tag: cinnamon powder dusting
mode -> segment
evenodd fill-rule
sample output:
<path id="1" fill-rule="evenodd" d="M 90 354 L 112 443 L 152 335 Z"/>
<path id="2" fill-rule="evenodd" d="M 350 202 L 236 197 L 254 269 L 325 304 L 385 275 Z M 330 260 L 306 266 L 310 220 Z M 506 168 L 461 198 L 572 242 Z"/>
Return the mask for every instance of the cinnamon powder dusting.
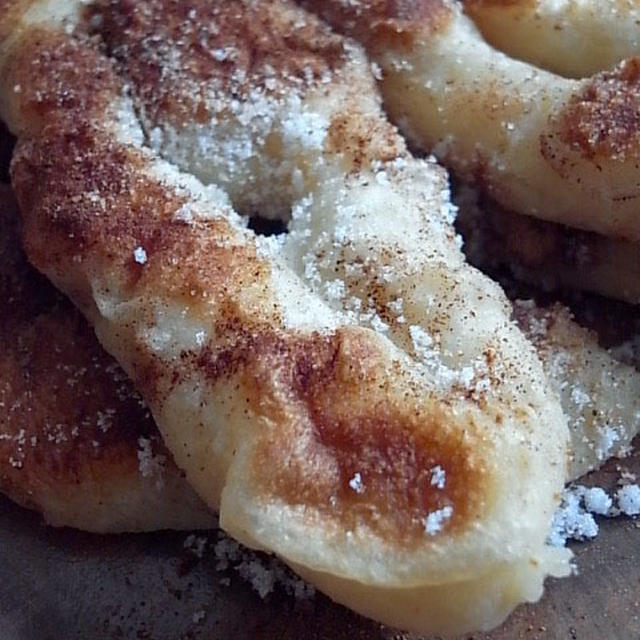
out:
<path id="1" fill-rule="evenodd" d="M 579 95 L 573 97 L 567 108 L 560 117 L 560 137 L 563 142 L 580 151 L 583 157 L 592 160 L 599 158 L 623 159 L 629 154 L 635 155 L 639 140 L 640 122 L 640 59 L 632 58 L 623 62 L 614 70 L 596 75 Z"/>

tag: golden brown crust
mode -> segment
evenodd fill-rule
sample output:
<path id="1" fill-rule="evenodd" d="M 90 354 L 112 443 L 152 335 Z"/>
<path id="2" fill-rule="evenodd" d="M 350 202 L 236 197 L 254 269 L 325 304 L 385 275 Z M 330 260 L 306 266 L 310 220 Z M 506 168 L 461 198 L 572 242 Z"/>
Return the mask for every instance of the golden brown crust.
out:
<path id="1" fill-rule="evenodd" d="M 70 40 L 62 35 L 43 28 L 32 28 L 24 37 L 25 46 L 13 50 L 3 68 L 7 75 L 5 82 L 11 89 L 9 100 L 13 101 L 13 108 L 23 115 L 22 121 L 36 126 L 43 122 L 52 126 L 56 117 L 78 117 L 80 113 L 89 120 L 102 115 L 114 90 L 119 84 L 117 78 L 104 57 L 97 55 L 95 43 L 86 37 Z M 47 118 L 41 118 L 46 112 Z"/>
<path id="2" fill-rule="evenodd" d="M 14 496 L 24 495 L 29 502 L 42 486 L 61 485 L 78 485 L 87 480 L 109 482 L 111 478 L 138 473 L 139 438 L 151 439 L 157 454 L 169 456 L 160 441 L 150 413 L 116 362 L 101 349 L 91 329 L 78 311 L 39 274 L 29 266 L 19 247 L 16 212 L 8 188 L 3 188 L 0 194 L 0 297 L 4 302 L 0 310 L 0 475 L 4 490 Z"/>
<path id="3" fill-rule="evenodd" d="M 157 0 L 143 2 L 112 0 L 91 7 L 91 12 L 102 17 L 99 31 L 110 53 L 118 60 L 123 73 L 131 79 L 133 88 L 152 121 L 164 119 L 178 124 L 183 121 L 206 122 L 214 113 L 230 108 L 226 96 L 234 95 L 241 99 L 253 92 L 282 95 L 297 87 L 316 83 L 344 63 L 345 52 L 342 40 L 320 25 L 319 19 L 294 9 L 267 3 L 248 3 L 242 0 L 214 3 L 203 0 L 170 4 Z"/>
<path id="4" fill-rule="evenodd" d="M 148 408 L 116 361 L 102 349 L 93 331 L 79 311 L 41 275 L 28 264 L 20 246 L 17 208 L 9 186 L 0 185 L 0 324 L 0 490 L 20 504 L 39 511 L 50 524 L 102 532 L 150 530 L 161 528 L 192 528 L 213 526 L 214 519 L 192 491 L 163 443 Z"/>
<path id="5" fill-rule="evenodd" d="M 174 216 L 185 203 L 185 198 L 168 189 L 160 182 L 147 177 L 138 169 L 144 164 L 144 156 L 131 148 L 115 143 L 91 127 L 81 126 L 73 130 L 65 130 L 62 137 L 52 128 L 36 143 L 19 146 L 13 172 L 13 180 L 22 208 L 31 212 L 26 221 L 25 238 L 31 260 L 40 268 L 66 269 L 86 256 L 91 260 L 108 260 L 119 275 L 126 274 L 126 278 L 118 282 L 127 298 L 151 286 L 194 305 L 223 304 L 231 294 L 246 287 L 259 287 L 269 274 L 266 265 L 256 259 L 254 246 L 228 243 L 236 234 L 226 219 L 218 218 L 195 224 L 186 224 Z M 31 225 L 41 225 L 53 235 L 49 240 L 32 232 Z M 143 247 L 148 258 L 143 266 L 136 261 L 134 253 L 137 247 Z M 212 291 L 228 290 L 222 300 L 208 300 Z M 221 312 L 221 323 L 228 322 L 230 328 L 235 329 L 234 319 Z M 270 323 L 278 319 L 272 310 L 266 318 Z M 40 187 L 22 188 L 35 180 Z"/>
<path id="6" fill-rule="evenodd" d="M 383 538 L 390 537 L 406 545 L 424 540 L 424 523 L 429 514 L 446 507 L 453 508 L 453 515 L 441 529 L 448 534 L 465 529 L 471 521 L 481 516 L 486 488 L 481 456 L 469 444 L 451 434 L 452 415 L 438 407 L 418 402 L 407 393 L 401 405 L 390 403 L 383 393 L 393 382 L 379 372 L 381 356 L 362 333 L 343 329 L 332 335 L 291 338 L 263 329 L 240 340 L 231 348 L 215 355 L 206 349 L 198 358 L 198 366 L 204 369 L 212 382 L 239 374 L 250 394 L 249 409 L 268 418 L 273 427 L 257 449 L 252 469 L 257 483 L 267 495 L 279 496 L 291 505 L 300 504 L 324 512 L 327 518 L 336 519 L 350 531 L 363 522 Z M 283 399 L 288 407 L 295 407 L 311 427 L 306 435 L 299 422 L 290 423 L 283 414 Z M 363 386 L 383 389 L 379 398 L 368 397 L 364 403 L 358 391 Z M 450 481 L 443 488 L 432 483 L 433 471 L 438 467 Z M 300 442 L 306 442 L 300 454 Z"/>
<path id="7" fill-rule="evenodd" d="M 401 156 L 406 152 L 402 139 L 398 136 L 397 131 L 391 124 L 373 116 L 365 116 L 357 112 L 357 104 L 352 110 L 343 112 L 332 119 L 327 132 L 327 152 L 341 154 L 344 158 L 346 171 L 352 171 L 356 172 L 373 161 L 387 162 Z"/>
<path id="8" fill-rule="evenodd" d="M 582 157 L 595 162 L 599 159 L 623 159 L 628 156 L 637 157 L 640 146 L 640 113 L 638 109 L 640 98 L 640 59 L 632 58 L 623 62 L 612 71 L 599 74 L 593 77 L 580 94 L 573 96 L 564 111 L 557 115 L 560 140 L 581 153 Z M 544 136 L 541 142 L 541 150 L 545 157 L 547 146 Z"/>
<path id="9" fill-rule="evenodd" d="M 294 378 L 290 382 L 314 427 L 303 458 L 305 464 L 291 455 L 290 459 L 300 466 L 283 473 L 277 471 L 262 479 L 276 495 L 286 496 L 289 502 L 312 506 L 328 517 L 337 517 L 349 531 L 364 523 L 383 538 L 391 538 L 407 544 L 420 544 L 424 540 L 425 522 L 429 514 L 450 507 L 453 513 L 440 530 L 447 535 L 462 531 L 483 512 L 483 496 L 487 489 L 478 456 L 460 439 L 453 438 L 448 427 L 452 416 L 434 407 L 414 406 L 397 407 L 381 401 L 373 401 L 363 406 L 356 392 L 364 377 L 354 374 L 353 351 L 369 347 L 347 333 L 332 337 L 329 353 L 309 356 L 304 352 L 295 359 L 287 373 Z M 281 444 L 295 442 L 283 433 L 260 457 L 267 462 L 276 462 L 276 466 L 256 465 L 257 469 L 271 468 L 281 471 L 290 453 Z M 440 489 L 433 482 L 433 469 L 438 469 L 451 480 Z M 376 380 L 373 372 L 365 372 L 363 376 Z M 337 466 L 337 473 L 327 473 L 327 469 Z"/>
<path id="10" fill-rule="evenodd" d="M 95 43 L 83 36 L 70 40 L 36 31 L 23 41 L 15 73 L 35 66 L 29 88 L 21 94 L 23 117 L 37 119 L 47 112 L 46 125 L 36 139 L 19 142 L 12 176 L 25 218 L 24 239 L 31 259 L 47 273 L 61 274 L 75 301 L 90 315 L 96 314 L 88 283 L 98 275 L 118 291 L 109 292 L 127 301 L 153 291 L 175 304 L 180 302 L 208 319 L 216 348 L 182 352 L 169 386 L 157 384 L 166 376 L 166 367 L 149 346 L 137 346 L 135 380 L 151 403 L 162 407 L 166 396 L 192 376 L 194 364 L 214 387 L 222 380 L 241 378 L 250 392 L 256 413 L 263 414 L 271 396 L 275 406 L 297 407 L 313 426 L 313 444 L 330 452 L 340 470 L 337 490 L 342 493 L 356 456 L 348 433 L 360 430 L 363 473 L 372 477 L 373 490 L 367 494 L 373 510 L 382 510 L 397 525 L 397 533 L 416 535 L 417 524 L 432 507 L 455 502 L 454 528 L 464 528 L 479 516 L 482 460 L 473 448 L 473 426 L 467 426 L 468 446 L 456 441 L 446 446 L 450 434 L 443 425 L 459 421 L 444 408 L 420 398 L 425 389 L 410 383 L 395 370 L 396 383 L 384 372 L 390 363 L 365 333 L 339 331 L 324 337 L 315 333 L 305 336 L 285 331 L 271 288 L 269 263 L 257 256 L 254 243 L 231 224 L 222 212 L 203 211 L 204 219 L 187 224 L 176 215 L 187 200 L 147 171 L 150 160 L 144 152 L 116 141 L 113 135 L 92 122 L 104 113 L 107 97 L 119 83 Z M 157 73 L 138 66 L 131 43 L 148 41 L 147 29 L 160 30 L 159 41 L 179 42 L 186 24 L 193 26 L 193 14 L 176 7 L 156 18 L 153 1 L 135 9 L 128 2 L 108 5 L 116 20 L 110 33 L 111 13 L 103 15 L 108 33 L 128 44 L 118 57 L 129 74 L 141 82 L 142 92 L 158 90 Z M 426 491 L 413 460 L 455 471 L 459 479 L 450 483 L 450 493 Z M 250 20 L 238 14 L 239 6 L 223 3 L 211 9 L 241 43 Z M 225 65 L 206 62 L 194 39 L 187 39 L 182 55 L 195 50 L 193 73 L 199 81 L 215 79 Z M 399 19 L 426 14 L 440 3 L 385 5 L 381 12 Z M 272 46 L 272 38 L 263 41 L 265 17 L 256 16 L 257 32 L 245 41 L 245 46 Z M 373 370 L 355 384 L 343 371 L 360 371 L 363 351 Z M 342 60 L 333 35 L 322 55 L 329 60 Z M 355 400 L 364 385 L 372 390 L 370 407 L 359 406 Z M 381 460 L 390 472 L 386 485 L 372 468 Z M 389 450 L 396 450 L 406 467 L 402 476 Z M 136 261 L 134 251 L 144 247 L 145 263 Z M 354 146 L 361 147 L 365 136 L 356 129 Z M 395 515 L 391 505 L 407 507 L 407 513 Z M 382 127 L 382 141 L 390 137 L 394 129 Z M 275 55 L 286 54 L 285 37 Z M 399 402 L 390 391 L 394 385 L 403 401 Z M 27 109 L 33 104 L 39 105 L 33 117 Z M 288 22 L 278 31 L 288 33 L 292 25 Z M 132 322 L 143 324 L 150 319 L 141 316 Z M 340 450 L 340 427 L 346 430 Z M 281 484 L 290 498 L 294 492 Z M 287 441 L 281 434 L 274 442 Z"/>
<path id="11" fill-rule="evenodd" d="M 448 0 L 358 0 L 354 2 L 347 0 L 305 0 L 300 3 L 325 19 L 338 31 L 350 35 L 382 52 L 387 45 L 410 49 L 417 37 L 424 37 L 433 32 L 441 30 L 447 23 L 452 12 Z"/>
<path id="12" fill-rule="evenodd" d="M 19 25 L 22 15 L 32 3 L 30 0 L 0 0 L 0 15 L 3 20 L 0 20 L 0 43 L 13 34 Z"/>

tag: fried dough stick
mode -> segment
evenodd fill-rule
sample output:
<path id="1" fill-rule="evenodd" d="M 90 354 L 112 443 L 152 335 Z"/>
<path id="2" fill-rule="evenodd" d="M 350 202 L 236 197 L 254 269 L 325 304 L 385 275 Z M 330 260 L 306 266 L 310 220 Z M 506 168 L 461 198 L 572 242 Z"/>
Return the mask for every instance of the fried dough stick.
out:
<path id="1" fill-rule="evenodd" d="M 41 512 L 48 524 L 105 533 L 173 528 L 186 529 L 214 527 L 216 519 L 187 483 L 164 446 L 146 406 L 116 362 L 101 349 L 90 327 L 77 310 L 28 264 L 19 246 L 18 213 L 9 186 L 0 185 L 0 344 L 0 490 L 20 504 Z"/>

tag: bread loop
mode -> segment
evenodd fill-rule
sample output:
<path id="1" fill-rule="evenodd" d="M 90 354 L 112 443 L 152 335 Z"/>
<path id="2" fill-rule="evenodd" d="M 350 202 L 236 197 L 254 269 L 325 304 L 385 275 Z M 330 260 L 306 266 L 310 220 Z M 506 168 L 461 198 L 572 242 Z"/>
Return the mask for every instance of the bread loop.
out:
<path id="1" fill-rule="evenodd" d="M 530 63 L 566 77 L 583 78 L 611 68 L 624 59 L 640 54 L 640 2 L 636 0 L 567 0 L 560 2 L 549 0 L 518 0 L 507 2 L 496 0 L 462 0 L 466 13 L 471 16 L 488 42 L 510 56 Z"/>
<path id="2" fill-rule="evenodd" d="M 466 182 L 472 182 L 506 209 L 635 242 L 640 239 L 640 224 L 637 213 L 639 150 L 640 63 L 635 57 L 622 61 L 618 66 L 583 80 L 567 79 L 510 57 L 490 46 L 458 3 L 442 0 L 414 3 L 336 2 L 304 2 L 341 30 L 359 37 L 382 70 L 380 85 L 389 114 L 415 146 L 432 152 Z"/>
<path id="3" fill-rule="evenodd" d="M 29 258 L 77 303 L 93 324 L 102 343 L 119 360 L 149 404 L 169 449 L 195 489 L 220 513 L 221 526 L 245 544 L 272 551 L 338 601 L 384 622 L 429 633 L 494 627 L 518 602 L 539 598 L 545 574 L 566 575 L 570 552 L 545 545 L 546 531 L 566 474 L 566 422 L 532 349 L 509 318 L 509 306 L 498 287 L 464 262 L 454 231 L 445 174 L 431 161 L 413 159 L 383 115 L 361 49 L 331 33 L 311 16 L 285 2 L 121 2 L 64 4 L 48 1 L 12 13 L 13 35 L 1 45 L 2 116 L 19 137 L 12 177 L 24 217 L 24 239 Z M 257 237 L 233 209 L 292 219 L 286 236 Z"/>
<path id="4" fill-rule="evenodd" d="M 635 0 L 618 0 L 614 2 L 575 1 L 558 3 L 544 0 L 503 3 L 490 0 L 465 0 L 464 6 L 488 42 L 509 55 L 567 77 L 583 78 L 612 68 L 623 60 L 640 54 L 640 32 L 638 25 L 640 4 Z M 595 292 L 634 303 L 640 302 L 640 249 L 636 242 L 605 238 L 592 233 L 572 233 L 570 229 L 544 224 L 504 211 L 493 211 L 488 214 L 488 225 L 482 223 L 489 236 L 513 234 L 518 241 L 499 242 L 493 246 L 499 249 L 496 258 L 510 260 L 520 277 L 549 287 L 563 286 Z M 533 247 L 534 243 L 540 247 L 535 256 L 525 254 L 524 247 Z M 511 246 L 508 255 L 500 256 L 504 248 Z"/>

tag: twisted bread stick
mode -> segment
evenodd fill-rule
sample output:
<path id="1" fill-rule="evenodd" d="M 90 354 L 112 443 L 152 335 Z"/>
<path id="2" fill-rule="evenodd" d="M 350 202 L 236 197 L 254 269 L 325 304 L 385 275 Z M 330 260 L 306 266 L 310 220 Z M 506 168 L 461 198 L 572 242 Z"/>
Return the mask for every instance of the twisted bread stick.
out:
<path id="1" fill-rule="evenodd" d="M 508 305 L 497 286 L 465 264 L 452 228 L 445 176 L 433 163 L 413 159 L 383 117 L 361 50 L 326 31 L 315 19 L 283 2 L 116 2 L 89 6 L 48 1 L 12 6 L 12 34 L 0 47 L 2 115 L 19 138 L 12 175 L 24 218 L 24 239 L 29 258 L 82 307 L 106 348 L 118 358 L 150 405 L 167 445 L 195 488 L 220 515 L 221 526 L 244 543 L 272 551 L 339 602 L 387 623 L 428 633 L 494 627 L 518 602 L 539 598 L 545 574 L 565 575 L 570 552 L 545 546 L 547 527 L 565 476 L 567 431 L 564 418 L 531 348 L 509 319 Z M 260 239 L 247 229 L 218 185 L 223 185 L 236 205 L 280 216 L 293 212 L 286 237 Z"/>

